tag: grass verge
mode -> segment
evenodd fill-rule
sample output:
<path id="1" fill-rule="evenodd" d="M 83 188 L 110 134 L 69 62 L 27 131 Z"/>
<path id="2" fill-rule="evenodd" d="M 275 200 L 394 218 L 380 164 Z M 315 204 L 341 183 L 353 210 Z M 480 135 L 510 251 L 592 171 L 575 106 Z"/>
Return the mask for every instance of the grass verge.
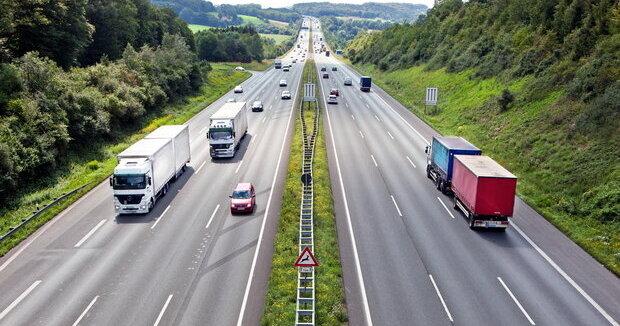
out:
<path id="1" fill-rule="evenodd" d="M 212 68 L 204 84 L 196 95 L 186 97 L 184 101 L 169 105 L 155 116 L 146 119 L 140 130 L 132 132 L 115 143 L 103 144 L 95 149 L 78 154 L 74 154 L 66 171 L 55 180 L 54 185 L 35 189 L 26 193 L 8 208 L 0 208 L 0 234 L 4 234 L 22 219 L 30 216 L 37 207 L 41 207 L 64 194 L 85 184 L 90 183 L 88 187 L 64 200 L 25 226 L 11 237 L 0 243 L 0 256 L 2 256 L 48 221 L 104 180 L 111 174 L 117 162 L 116 155 L 130 145 L 161 125 L 174 124 L 182 124 L 224 94 L 233 87 L 249 77 L 250 73 L 233 71 L 229 65 L 212 64 Z"/>
<path id="2" fill-rule="evenodd" d="M 482 79 L 474 77 L 474 71 L 469 70 L 459 73 L 448 73 L 444 69 L 427 71 L 423 65 L 406 69 L 383 72 L 370 65 L 356 65 L 357 70 L 373 77 L 373 81 L 418 116 L 442 133 L 461 136 L 469 140 L 519 177 L 518 190 L 519 196 L 559 229 L 615 274 L 620 276 L 620 221 L 617 217 L 605 222 L 592 216 L 594 212 L 604 215 L 617 210 L 620 203 L 613 203 L 614 194 L 619 193 L 620 159 L 620 137 L 603 138 L 576 132 L 572 122 L 583 108 L 577 104 L 564 99 L 564 90 L 559 89 L 537 95 L 534 76 L 511 80 L 495 78 Z M 439 87 L 439 111 L 430 115 L 424 111 L 424 91 L 427 86 Z M 515 102 L 507 111 L 498 110 L 497 98 L 505 88 L 515 95 Z"/>
<path id="3" fill-rule="evenodd" d="M 261 321 L 261 325 L 292 325 L 295 321 L 297 270 L 293 265 L 298 252 L 299 208 L 301 197 L 301 184 L 299 179 L 301 174 L 302 152 L 301 120 L 298 115 L 295 122 L 288 172 L 286 179 L 278 229 L 275 239 L 272 269 L 266 296 L 265 312 Z M 314 214 L 315 254 L 320 263 L 316 270 L 316 325 L 334 325 L 345 324 L 348 319 L 346 310 L 336 228 L 335 222 L 324 132 L 320 123 L 315 152 L 313 178 L 315 195 L 314 204 Z M 316 82 L 316 71 L 313 61 L 307 60 L 301 80 L 306 80 L 310 74 Z M 312 110 L 304 110 L 306 121 L 313 121 L 315 108 L 313 103 Z M 299 114 L 299 109 L 294 113 Z M 297 106 L 301 103 L 301 97 Z"/>

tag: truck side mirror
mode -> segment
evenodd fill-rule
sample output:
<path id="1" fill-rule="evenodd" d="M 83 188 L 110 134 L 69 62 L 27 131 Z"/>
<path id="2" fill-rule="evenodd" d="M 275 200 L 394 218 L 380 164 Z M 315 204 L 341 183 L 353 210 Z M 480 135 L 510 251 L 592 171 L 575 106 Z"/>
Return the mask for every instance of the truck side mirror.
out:
<path id="1" fill-rule="evenodd" d="M 147 176 L 147 181 L 148 185 L 151 185 L 152 184 L 152 180 L 150 176 L 148 178 Z"/>
<path id="2" fill-rule="evenodd" d="M 110 177 L 109 180 L 110 186 L 114 187 L 113 186 L 114 184 L 113 180 L 113 177 Z"/>
<path id="3" fill-rule="evenodd" d="M 425 149 L 425 153 L 428 154 L 429 152 L 430 147 L 428 146 L 426 146 Z"/>
<path id="4" fill-rule="evenodd" d="M 206 136 L 207 140 L 208 139 L 210 138 L 210 134 L 209 131 L 207 131 Z"/>

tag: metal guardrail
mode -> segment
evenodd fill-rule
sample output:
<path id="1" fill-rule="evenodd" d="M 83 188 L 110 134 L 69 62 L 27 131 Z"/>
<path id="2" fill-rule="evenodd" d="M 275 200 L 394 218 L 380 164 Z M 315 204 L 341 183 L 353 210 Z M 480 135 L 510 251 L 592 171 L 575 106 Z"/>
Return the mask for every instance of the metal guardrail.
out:
<path id="1" fill-rule="evenodd" d="M 39 210 L 36 211 L 30 216 L 21 220 L 19 224 L 15 226 L 10 228 L 8 232 L 1 236 L 0 237 L 0 242 L 1 242 L 8 238 L 18 231 L 27 224 L 31 221 L 39 216 L 63 200 L 72 195 L 83 189 L 87 186 L 93 182 L 90 182 L 77 188 L 56 198 L 50 203 L 45 206 Z"/>
<path id="2" fill-rule="evenodd" d="M 295 326 L 306 326 L 315 325 L 315 312 L 316 308 L 315 285 L 315 278 L 314 267 L 301 267 L 298 271 L 296 314 Z M 314 253 L 314 238 L 313 229 L 314 225 L 313 216 L 313 183 L 311 177 L 309 182 L 302 185 L 302 196 L 300 206 L 299 249 L 300 254 L 308 246 Z M 319 113 L 320 109 L 318 104 L 315 100 L 315 112 L 312 131 L 309 135 L 304 114 L 304 107 L 310 106 L 312 102 L 302 102 L 300 113 L 301 117 L 303 144 L 303 153 L 302 174 L 306 174 L 312 176 L 315 141 L 318 133 L 319 123 Z"/>

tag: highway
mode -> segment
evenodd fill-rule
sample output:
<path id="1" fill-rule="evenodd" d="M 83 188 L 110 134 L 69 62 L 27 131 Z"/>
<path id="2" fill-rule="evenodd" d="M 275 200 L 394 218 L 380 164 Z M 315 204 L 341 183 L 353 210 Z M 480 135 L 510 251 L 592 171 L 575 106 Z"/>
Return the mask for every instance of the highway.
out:
<path id="1" fill-rule="evenodd" d="M 272 69 L 256 73 L 243 83 L 244 93 L 238 94 L 228 93 L 202 111 L 189 121 L 191 152 L 190 168 L 173 185 L 167 195 L 157 202 L 152 212 L 142 216 L 118 216 L 114 214 L 111 188 L 106 180 L 47 224 L 0 260 L 0 325 L 257 325 L 263 310 L 264 293 L 271 268 L 272 244 L 281 204 L 282 188 L 287 167 L 293 120 L 293 108 L 304 63 L 296 63 L 289 72 Z M 264 112 L 248 112 L 249 129 L 240 150 L 232 160 L 211 161 L 206 135 L 210 116 L 231 97 L 246 101 L 263 100 Z M 250 216 L 232 216 L 229 211 L 229 195 L 237 182 L 253 182 L 257 192 L 257 210 Z M 292 100 L 280 100 L 280 92 L 285 89 L 291 90 Z M 300 42 L 303 49 L 307 47 L 308 32 L 302 29 Z M 278 87 L 281 78 L 287 79 L 288 87 Z"/>
<path id="2" fill-rule="evenodd" d="M 512 225 L 505 233 L 470 230 L 465 218 L 452 207 L 452 200 L 440 193 L 426 177 L 426 156 L 424 149 L 436 132 L 374 84 L 370 93 L 359 91 L 359 74 L 332 56 L 314 53 L 323 94 L 328 94 L 331 88 L 339 88 L 338 104 L 324 104 L 326 108 L 325 121 L 330 173 L 332 182 L 349 320 L 353 325 L 616 325 L 620 317 L 620 283 L 617 278 L 519 199 Z M 319 46 L 321 34 L 314 25 L 314 40 Z M 353 79 L 353 86 L 343 86 L 345 75 Z M 323 79 L 320 67 L 326 67 L 329 78 Z"/>

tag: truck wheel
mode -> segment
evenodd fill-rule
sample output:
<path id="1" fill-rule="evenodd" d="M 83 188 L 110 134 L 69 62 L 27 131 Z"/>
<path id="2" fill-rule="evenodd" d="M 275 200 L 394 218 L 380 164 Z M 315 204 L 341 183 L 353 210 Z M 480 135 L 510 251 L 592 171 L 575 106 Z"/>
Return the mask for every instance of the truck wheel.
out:
<path id="1" fill-rule="evenodd" d="M 426 171 L 427 178 L 432 179 L 431 176 L 430 170 L 430 166 L 427 166 Z"/>
<path id="2" fill-rule="evenodd" d="M 154 206 L 154 203 L 152 199 L 151 199 L 148 206 L 147 213 L 147 214 L 150 213 Z"/>
<path id="3" fill-rule="evenodd" d="M 441 186 L 442 182 L 439 178 L 436 183 L 436 186 L 437 190 L 441 191 Z"/>
<path id="4" fill-rule="evenodd" d="M 162 196 L 165 196 L 167 193 L 168 188 L 168 184 L 164 185 L 164 186 L 162 190 Z"/>
<path id="5" fill-rule="evenodd" d="M 475 230 L 477 228 L 474 225 L 474 219 L 475 218 L 471 217 L 469 219 L 469 227 L 471 230 Z"/>

